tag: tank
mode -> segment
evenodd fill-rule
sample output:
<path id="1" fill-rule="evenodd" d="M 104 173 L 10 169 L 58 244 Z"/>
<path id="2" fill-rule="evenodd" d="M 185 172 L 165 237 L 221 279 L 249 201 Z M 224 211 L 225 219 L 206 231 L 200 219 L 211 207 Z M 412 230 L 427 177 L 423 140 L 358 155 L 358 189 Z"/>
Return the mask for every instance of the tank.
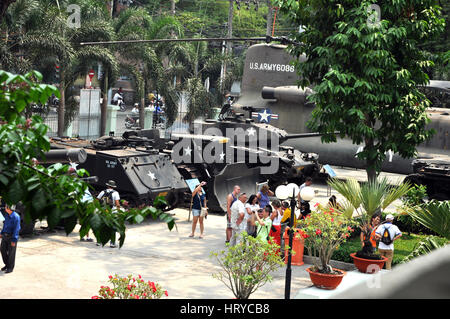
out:
<path id="1" fill-rule="evenodd" d="M 306 124 L 310 117 L 315 105 L 307 101 L 307 96 L 313 93 L 312 88 L 307 87 L 303 89 L 299 88 L 296 83 L 299 79 L 294 67 L 289 64 L 293 59 L 286 50 L 286 46 L 275 44 L 256 44 L 249 48 L 246 55 L 240 94 L 232 106 L 232 110 L 237 113 L 242 112 L 257 122 L 268 124 L 282 129 L 291 134 L 310 132 Z M 429 129 L 433 128 L 437 132 L 430 140 L 417 147 L 418 154 L 416 158 L 403 158 L 394 152 L 388 152 L 382 167 L 382 171 L 404 174 L 413 174 L 412 160 L 423 159 L 450 160 L 450 114 L 449 103 L 450 81 L 431 81 L 423 90 L 434 106 L 426 111 L 431 120 L 427 127 Z M 362 149 L 363 145 L 353 144 L 351 140 L 338 138 L 336 143 L 322 143 L 319 136 L 312 136 L 308 138 L 294 138 L 286 140 L 283 145 L 290 146 L 302 151 L 312 153 L 317 153 L 321 164 L 359 168 L 365 169 L 366 163 L 355 156 Z M 299 61 L 305 61 L 306 57 L 302 56 Z"/>
<path id="2" fill-rule="evenodd" d="M 421 185 L 426 185 L 427 194 L 430 199 L 443 200 L 450 200 L 450 161 L 432 160 L 414 160 L 412 163 L 414 173 L 408 175 L 404 181 L 408 181 L 412 184 Z"/>
<path id="3" fill-rule="evenodd" d="M 77 148 L 82 147 L 87 153 L 87 160 L 77 167 L 85 169 L 92 175 L 97 176 L 97 181 L 91 183 L 98 192 L 106 188 L 106 182 L 111 179 L 115 181 L 121 198 L 127 200 L 131 207 L 138 207 L 142 205 L 151 205 L 157 196 L 164 196 L 168 203 L 166 210 L 176 207 L 179 201 L 183 201 L 184 195 L 188 190 L 188 186 L 172 161 L 169 154 L 161 152 L 155 146 L 159 142 L 147 137 L 154 136 L 151 132 L 146 132 L 148 136 L 144 134 L 139 136 L 136 132 L 127 132 L 121 137 L 105 136 L 91 142 L 78 139 L 67 139 L 51 140 L 54 148 Z"/>
<path id="4" fill-rule="evenodd" d="M 288 146 L 280 146 L 281 143 L 292 138 L 302 138 L 317 134 L 302 134 L 290 135 L 285 131 L 267 124 L 259 124 L 250 119 L 245 119 L 242 114 L 236 114 L 224 120 L 217 120 L 195 121 L 190 127 L 189 133 L 172 133 L 170 138 L 173 143 L 172 152 L 172 158 L 185 179 L 196 179 L 207 182 L 205 188 L 209 209 L 214 212 L 226 212 L 226 196 L 232 192 L 234 185 L 239 185 L 242 192 L 249 194 L 256 194 L 261 183 L 268 183 L 272 191 L 279 185 L 287 182 L 302 183 L 307 176 L 316 176 L 320 170 L 317 153 L 305 153 Z"/>

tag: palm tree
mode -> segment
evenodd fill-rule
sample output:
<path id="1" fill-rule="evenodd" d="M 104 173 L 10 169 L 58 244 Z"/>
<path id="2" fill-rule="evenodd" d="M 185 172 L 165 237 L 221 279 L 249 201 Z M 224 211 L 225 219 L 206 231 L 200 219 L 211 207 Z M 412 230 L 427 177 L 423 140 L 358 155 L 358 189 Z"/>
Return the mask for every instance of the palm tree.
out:
<path id="1" fill-rule="evenodd" d="M 424 226 L 446 239 L 448 243 L 439 243 L 435 238 L 430 236 L 419 242 L 414 248 L 410 255 L 409 255 L 401 262 L 406 262 L 415 257 L 426 254 L 434 250 L 442 247 L 449 243 L 450 239 L 450 201 L 444 201 L 442 202 L 434 200 L 427 203 L 408 208 L 407 209 L 407 213 L 415 220 Z"/>
<path id="2" fill-rule="evenodd" d="M 161 43 L 157 45 L 145 44 L 126 44 L 116 48 L 119 56 L 122 69 L 132 76 L 140 103 L 140 124 L 142 128 L 144 124 L 144 106 L 146 91 L 149 87 L 150 78 L 153 80 L 153 85 L 163 84 L 166 88 L 170 82 L 166 75 L 167 71 L 164 62 L 164 58 L 170 55 L 171 51 L 179 47 L 168 43 Z M 161 17 L 154 20 L 145 9 L 139 8 L 130 8 L 120 13 L 114 24 L 115 29 L 118 39 L 123 40 L 146 40 L 162 38 L 168 38 L 172 36 L 180 37 L 183 35 L 181 26 L 174 17 Z M 170 98 L 170 93 L 165 94 L 166 104 Z"/>
<path id="3" fill-rule="evenodd" d="M 433 200 L 425 204 L 415 206 L 408 210 L 408 214 L 414 219 L 418 222 L 446 239 L 450 240 L 450 201 L 439 201 Z"/>
<path id="4" fill-rule="evenodd" d="M 352 178 L 342 181 L 335 178 L 329 180 L 327 183 L 346 199 L 342 204 L 341 212 L 348 218 L 356 217 L 361 220 L 361 229 L 364 233 L 368 241 L 370 237 L 370 233 L 369 229 L 371 217 L 376 213 L 380 213 L 396 200 L 402 197 L 410 190 L 411 186 L 408 182 L 394 186 L 389 185 L 386 176 L 380 180 L 370 181 L 360 186 L 357 180 Z"/>
<path id="5" fill-rule="evenodd" d="M 85 41 L 113 40 L 113 30 L 109 23 L 106 8 L 103 1 L 99 0 L 90 1 L 84 0 L 62 1 L 44 0 L 19 0 L 8 8 L 8 14 L 12 17 L 11 21 L 17 21 L 9 27 L 19 30 L 20 40 L 16 42 L 14 50 L 8 50 L 11 56 L 13 51 L 23 52 L 22 62 L 15 67 L 29 70 L 33 68 L 43 70 L 44 78 L 49 78 L 49 73 L 53 73 L 55 63 L 60 65 L 60 79 L 59 83 L 60 101 L 58 112 L 58 135 L 62 137 L 65 126 L 69 122 L 65 121 L 66 101 L 66 94 L 67 90 L 79 76 L 86 75 L 91 66 L 95 63 L 101 62 L 112 74 L 117 76 L 118 66 L 115 58 L 110 50 L 106 48 L 81 47 L 79 43 Z M 80 28 L 71 28 L 68 22 L 68 14 L 64 9 L 67 4 L 76 4 L 80 6 L 81 22 Z M 10 59 L 10 67 L 14 67 L 14 60 Z M 2 60 L 2 66 L 6 63 Z"/>

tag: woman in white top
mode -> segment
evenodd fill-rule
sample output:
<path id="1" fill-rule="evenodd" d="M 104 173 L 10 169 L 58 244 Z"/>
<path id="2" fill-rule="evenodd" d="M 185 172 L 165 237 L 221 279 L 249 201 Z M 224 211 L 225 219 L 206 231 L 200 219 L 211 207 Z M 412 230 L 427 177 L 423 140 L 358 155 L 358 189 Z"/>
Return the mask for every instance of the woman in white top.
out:
<path id="1" fill-rule="evenodd" d="M 251 223 L 251 219 L 254 218 L 253 212 L 257 212 L 260 207 L 258 203 L 258 199 L 256 195 L 251 195 L 245 205 L 246 211 L 247 216 L 248 214 L 246 231 L 249 235 L 253 235 L 256 231 L 256 227 Z"/>
<path id="2" fill-rule="evenodd" d="M 283 212 L 281 208 L 281 203 L 279 200 L 275 200 L 271 203 L 274 209 L 270 217 L 272 221 L 272 226 L 273 226 L 270 232 L 269 236 L 273 237 L 274 241 L 281 247 L 281 221 L 283 216 Z"/>

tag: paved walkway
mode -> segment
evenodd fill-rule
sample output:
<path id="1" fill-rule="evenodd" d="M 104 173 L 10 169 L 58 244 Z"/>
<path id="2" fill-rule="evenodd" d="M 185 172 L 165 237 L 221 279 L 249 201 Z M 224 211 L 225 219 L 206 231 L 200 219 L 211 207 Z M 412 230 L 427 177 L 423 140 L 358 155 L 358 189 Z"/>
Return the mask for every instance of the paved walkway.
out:
<path id="1" fill-rule="evenodd" d="M 212 273 L 216 272 L 220 269 L 215 261 L 210 256 L 210 252 L 224 249 L 225 229 L 225 217 L 211 214 L 205 222 L 205 239 L 198 239 L 198 232 L 195 238 L 189 238 L 191 223 L 187 222 L 188 209 L 177 209 L 173 211 L 177 220 L 178 230 L 169 231 L 165 223 L 149 219 L 139 225 L 128 225 L 125 243 L 121 249 L 113 249 L 108 246 L 99 247 L 92 243 L 79 241 L 78 228 L 67 237 L 63 231 L 47 233 L 31 238 L 19 239 L 14 272 L 9 274 L 0 273 L 0 298 L 88 298 L 97 294 L 100 286 L 107 285 L 108 276 L 117 273 L 121 275 L 140 274 L 144 279 L 158 282 L 169 294 L 169 298 L 208 299 L 228 299 L 234 297 L 222 282 L 212 277 Z M 273 281 L 262 287 L 253 294 L 250 298 L 284 298 L 285 278 L 285 266 L 273 274 Z M 309 276 L 305 270 L 309 265 L 293 266 L 291 295 L 292 299 L 299 289 L 310 286 Z M 329 197 L 326 184 L 313 184 L 313 188 L 317 190 L 316 196 L 312 201 L 312 208 L 316 201 L 326 205 Z M 336 194 L 339 202 L 340 197 L 333 189 L 332 194 Z M 38 230 L 41 223 L 36 223 Z M 364 174 L 360 169 L 358 174 Z"/>
<path id="2" fill-rule="evenodd" d="M 14 272 L 9 274 L 0 273 L 0 299 L 11 298 L 89 298 L 97 293 L 101 285 L 107 285 L 108 276 L 117 273 L 121 275 L 139 274 L 146 280 L 156 281 L 168 290 L 169 298 L 206 299 L 230 299 L 235 296 L 218 280 L 212 277 L 212 273 L 220 270 L 216 262 L 209 256 L 211 251 L 217 251 L 224 248 L 225 227 L 225 217 L 211 214 L 206 221 L 205 238 L 200 240 L 197 233 L 196 238 L 188 238 L 191 224 L 187 222 L 188 210 L 176 209 L 178 230 L 169 231 L 165 223 L 150 219 L 139 225 L 132 225 L 127 228 L 125 245 L 121 249 L 106 247 L 97 247 L 95 243 L 81 242 L 76 232 L 66 236 L 64 232 L 48 233 L 19 241 Z M 284 298 L 285 266 L 273 274 L 273 281 L 265 285 L 250 297 L 254 298 Z M 293 266 L 292 296 L 301 288 L 311 285 L 304 266 Z"/>

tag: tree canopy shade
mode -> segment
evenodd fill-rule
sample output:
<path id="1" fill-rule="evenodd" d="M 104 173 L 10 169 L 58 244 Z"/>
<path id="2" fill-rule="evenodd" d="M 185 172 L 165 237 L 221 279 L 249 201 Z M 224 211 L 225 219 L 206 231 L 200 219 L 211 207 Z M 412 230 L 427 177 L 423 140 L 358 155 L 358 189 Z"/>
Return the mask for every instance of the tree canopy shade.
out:
<path id="1" fill-rule="evenodd" d="M 305 31 L 292 35 L 303 45 L 290 47 L 290 52 L 296 57 L 306 53 L 307 61 L 302 63 L 295 61 L 296 70 L 303 79 L 298 83 L 302 86 L 315 85 L 314 92 L 309 99 L 317 104 L 308 127 L 324 134 L 321 141 L 328 143 L 337 141 L 336 135 L 331 132 L 340 131 L 340 138 L 349 137 L 355 143 L 364 145 L 363 151 L 357 154 L 359 158 L 366 161 L 369 180 L 374 180 L 387 151 L 391 150 L 406 158 L 416 155 L 416 146 L 431 137 L 433 132 L 424 128 L 429 121 L 425 111 L 429 102 L 416 86 L 428 83 L 429 78 L 425 71 L 432 63 L 424 52 L 419 49 L 419 45 L 438 36 L 444 29 L 445 24 L 438 7 L 433 0 L 394 0 L 376 1 L 346 0 L 342 1 L 326 0 L 275 0 L 281 11 L 288 15 L 293 22 L 304 27 Z M 376 16 L 373 9 L 379 9 L 380 16 Z"/>

